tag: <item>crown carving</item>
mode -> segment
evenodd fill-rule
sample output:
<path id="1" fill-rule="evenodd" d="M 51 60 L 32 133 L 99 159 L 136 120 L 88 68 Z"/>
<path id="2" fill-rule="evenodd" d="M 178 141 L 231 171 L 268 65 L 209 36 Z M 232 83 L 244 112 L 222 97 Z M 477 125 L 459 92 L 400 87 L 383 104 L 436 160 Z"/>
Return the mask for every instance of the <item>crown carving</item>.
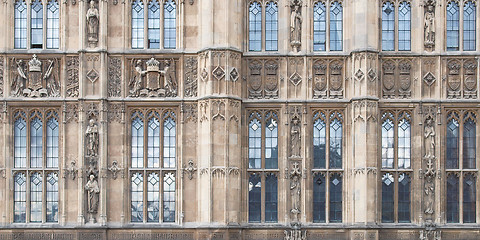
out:
<path id="1" fill-rule="evenodd" d="M 455 61 L 453 61 L 448 64 L 449 74 L 452 75 L 458 75 L 460 73 L 460 69 L 461 67 L 459 63 Z"/>
<path id="2" fill-rule="evenodd" d="M 476 74 L 477 64 L 475 62 L 471 61 L 472 62 L 468 62 L 464 64 L 465 74 L 468 75 L 474 75 Z"/>
<path id="3" fill-rule="evenodd" d="M 324 75 L 325 73 L 326 68 L 327 68 L 326 64 L 320 63 L 313 65 L 314 73 L 316 75 Z"/>
<path id="4" fill-rule="evenodd" d="M 152 57 L 151 59 L 146 62 L 147 67 L 147 71 L 150 72 L 152 71 L 157 72 L 159 71 L 159 61 L 158 61 Z"/>
<path id="5" fill-rule="evenodd" d="M 385 62 L 382 67 L 383 69 L 384 74 L 389 74 L 387 75 L 394 74 L 395 66 L 395 64 L 391 62 Z"/>
<path id="6" fill-rule="evenodd" d="M 331 74 L 334 75 L 341 75 L 343 66 L 341 64 L 335 63 L 337 64 L 332 64 L 330 67 Z"/>
<path id="7" fill-rule="evenodd" d="M 399 65 L 400 74 L 410 74 L 411 66 L 411 64 L 407 62 L 401 62 Z"/>
<path id="8" fill-rule="evenodd" d="M 266 73 L 268 75 L 276 75 L 277 73 L 278 65 L 274 62 L 270 62 L 265 65 Z"/>
<path id="9" fill-rule="evenodd" d="M 250 65 L 249 67 L 251 71 L 251 75 L 260 75 L 262 67 L 262 65 L 256 62 L 251 64 Z"/>
<path id="10" fill-rule="evenodd" d="M 37 58 L 36 54 L 34 54 L 28 64 L 29 64 L 29 71 L 32 72 L 41 72 L 41 61 L 37 59 Z"/>

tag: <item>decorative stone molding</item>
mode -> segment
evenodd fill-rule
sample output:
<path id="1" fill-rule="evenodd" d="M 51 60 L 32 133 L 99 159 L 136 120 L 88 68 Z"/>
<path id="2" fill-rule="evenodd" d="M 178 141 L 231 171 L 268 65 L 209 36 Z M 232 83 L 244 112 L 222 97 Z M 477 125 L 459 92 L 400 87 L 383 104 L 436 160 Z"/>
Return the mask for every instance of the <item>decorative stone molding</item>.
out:
<path id="1" fill-rule="evenodd" d="M 200 175 L 202 175 L 207 174 L 205 175 L 211 174 L 212 177 L 223 177 L 228 174 L 229 175 L 239 175 L 240 173 L 240 169 L 237 167 L 228 167 L 218 166 L 215 166 L 211 167 L 205 167 L 199 168 Z"/>
<path id="2" fill-rule="evenodd" d="M 184 88 L 184 97 L 196 97 L 197 95 L 197 75 L 198 61 L 196 57 L 186 57 L 185 62 L 184 69 L 185 73 Z"/>
<path id="3" fill-rule="evenodd" d="M 65 123 L 69 123 L 73 121 L 76 122 L 78 122 L 78 114 L 79 110 L 78 103 L 66 103 L 64 106 L 64 111 L 66 112 L 65 117 Z"/>
<path id="4" fill-rule="evenodd" d="M 123 114 L 125 111 L 125 107 L 123 103 L 109 103 L 108 106 L 108 122 L 113 122 L 122 123 L 123 121 Z"/>
<path id="5" fill-rule="evenodd" d="M 184 163 L 184 167 L 182 169 L 182 176 L 181 174 L 182 178 L 184 174 L 187 173 L 188 179 L 191 180 L 193 179 L 193 175 L 197 170 L 196 166 L 194 164 L 193 160 L 189 160 L 187 165 L 186 167 Z"/>
<path id="6" fill-rule="evenodd" d="M 225 120 L 225 101 L 221 100 L 214 100 L 212 103 L 212 121 L 214 121 L 217 119 Z"/>
<path id="7" fill-rule="evenodd" d="M 2 57 L 0 57 L 0 97 L 3 97 L 4 95 L 4 58 Z"/>
<path id="8" fill-rule="evenodd" d="M 477 60 L 473 59 L 446 59 L 446 66 L 447 94 L 447 98 L 456 98 L 458 99 L 463 97 L 467 99 L 472 98 L 477 98 Z"/>
<path id="9" fill-rule="evenodd" d="M 238 123 L 240 119 L 239 120 L 238 114 L 240 107 L 240 102 L 235 100 L 229 100 L 230 108 L 230 112 L 232 113 L 229 119 L 231 122 L 232 120 Z"/>
<path id="10" fill-rule="evenodd" d="M 207 112 L 208 110 L 208 101 L 200 101 L 199 106 L 200 122 L 201 124 L 203 121 L 207 121 L 209 120 Z"/>
<path id="11" fill-rule="evenodd" d="M 301 70 L 303 66 L 303 59 L 297 58 L 289 58 L 288 61 L 288 65 L 291 66 L 292 66 L 292 68 L 288 68 L 289 75 L 289 79 L 292 85 L 296 88 L 301 82 L 302 81 Z"/>
<path id="12" fill-rule="evenodd" d="M 99 111 L 98 108 L 97 103 L 88 103 L 87 106 L 86 115 L 89 119 L 90 118 L 98 119 L 99 115 Z"/>
<path id="13" fill-rule="evenodd" d="M 406 59 L 390 59 L 386 58 L 388 59 L 383 59 L 382 66 L 382 96 L 385 98 L 394 98 L 397 96 L 400 98 L 411 98 L 411 72 L 412 64 L 410 60 Z"/>
<path id="14" fill-rule="evenodd" d="M 352 169 L 353 176 L 354 175 L 365 174 L 366 172 L 367 176 L 369 174 L 376 175 L 377 173 L 377 168 L 375 167 L 359 167 Z"/>
<path id="15" fill-rule="evenodd" d="M 35 53 L 30 60 L 26 59 L 18 59 L 12 58 L 11 61 L 11 96 L 16 97 L 33 97 L 31 98 L 40 97 L 59 97 L 61 87 L 59 73 L 59 60 L 55 58 L 51 59 L 38 59 Z"/>
<path id="16" fill-rule="evenodd" d="M 109 58 L 108 71 L 108 97 L 121 97 L 121 89 L 122 83 L 121 85 L 122 73 L 122 61 L 120 57 L 111 57 Z"/>

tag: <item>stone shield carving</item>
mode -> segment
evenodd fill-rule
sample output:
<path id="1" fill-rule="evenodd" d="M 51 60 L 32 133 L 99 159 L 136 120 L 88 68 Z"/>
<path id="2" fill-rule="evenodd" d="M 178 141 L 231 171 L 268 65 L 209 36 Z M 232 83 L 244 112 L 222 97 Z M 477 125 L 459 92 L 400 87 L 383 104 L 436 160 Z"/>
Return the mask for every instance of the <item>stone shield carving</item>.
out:
<path id="1" fill-rule="evenodd" d="M 249 67 L 250 71 L 249 82 L 250 89 L 249 90 L 249 97 L 252 98 L 261 98 L 261 92 L 262 80 L 261 76 L 262 64 L 258 61 L 254 61 L 252 62 L 251 62 Z"/>
<path id="2" fill-rule="evenodd" d="M 460 72 L 461 65 L 459 61 L 455 60 L 451 60 L 453 61 L 448 62 L 447 68 L 448 66 L 448 73 L 447 78 L 448 76 L 448 85 L 451 91 L 458 91 L 460 87 L 461 83 Z"/>
<path id="3" fill-rule="evenodd" d="M 323 62 L 318 61 L 320 62 L 316 62 L 313 67 L 314 73 L 314 84 L 315 90 L 317 90 L 321 91 L 325 90 L 327 86 L 326 71 L 327 65 L 322 61 Z"/>
<path id="4" fill-rule="evenodd" d="M 410 73 L 411 69 L 411 65 L 410 62 L 407 61 L 403 61 L 399 63 L 399 70 L 400 72 L 399 77 L 399 81 L 400 89 L 404 91 L 406 91 L 410 89 L 411 83 L 411 77 Z"/>
<path id="5" fill-rule="evenodd" d="M 277 74 L 278 64 L 274 61 L 268 61 L 265 65 L 266 74 L 265 85 L 265 89 L 269 91 L 276 91 L 278 85 Z"/>
<path id="6" fill-rule="evenodd" d="M 332 90 L 337 91 L 341 89 L 342 87 L 342 70 L 343 66 L 341 62 L 337 61 L 335 61 L 330 64 L 330 85 Z"/>
<path id="7" fill-rule="evenodd" d="M 394 73 L 395 69 L 395 63 L 392 61 L 387 61 L 385 62 L 384 62 L 382 67 L 383 69 L 383 85 L 385 89 L 385 90 L 389 91 L 393 89 L 395 85 L 395 77 Z"/>
<path id="8" fill-rule="evenodd" d="M 466 90 L 470 91 L 474 91 L 476 88 L 476 76 L 477 64 L 476 62 L 472 60 L 473 61 L 468 61 L 464 63 L 464 85 Z"/>

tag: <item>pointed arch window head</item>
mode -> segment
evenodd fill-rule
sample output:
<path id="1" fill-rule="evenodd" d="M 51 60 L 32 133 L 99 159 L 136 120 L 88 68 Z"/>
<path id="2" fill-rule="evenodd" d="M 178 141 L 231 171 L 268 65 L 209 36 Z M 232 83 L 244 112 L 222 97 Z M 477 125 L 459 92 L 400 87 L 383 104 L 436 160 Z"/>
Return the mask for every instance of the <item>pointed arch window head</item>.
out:
<path id="1" fill-rule="evenodd" d="M 337 1 L 336 1 L 331 4 L 330 9 L 330 48 L 331 51 L 342 51 L 343 49 L 343 8 L 341 3 Z"/>
<path id="2" fill-rule="evenodd" d="M 446 28 L 447 32 L 446 36 L 447 46 L 447 51 L 458 51 L 459 49 L 459 18 L 460 14 L 459 7 L 458 3 L 454 1 L 450 1 L 447 5 L 446 10 L 446 14 L 447 18 L 446 22 L 447 24 Z"/>
<path id="3" fill-rule="evenodd" d="M 27 6 L 25 1 L 23 0 L 17 0 L 15 3 L 15 9 L 14 16 L 15 20 L 14 25 L 14 47 L 18 49 L 25 49 L 27 46 Z"/>
<path id="4" fill-rule="evenodd" d="M 472 1 L 468 1 L 464 3 L 463 14 L 463 50 L 466 51 L 475 51 L 476 49 L 476 4 Z"/>
<path id="5" fill-rule="evenodd" d="M 315 3 L 313 11 L 314 11 L 313 22 L 314 20 L 313 29 L 313 37 L 314 51 L 325 51 L 326 49 L 326 7 L 325 3 L 319 1 Z"/>
<path id="6" fill-rule="evenodd" d="M 249 51 L 261 51 L 262 47 L 262 8 L 260 3 L 256 1 L 255 1 L 250 4 L 249 9 Z"/>
<path id="7" fill-rule="evenodd" d="M 143 42 L 144 36 L 144 8 L 143 1 L 141 0 L 136 0 L 132 2 L 132 48 L 143 48 L 144 44 Z"/>
<path id="8" fill-rule="evenodd" d="M 314 168 L 320 169 L 321 168 L 326 168 L 326 138 L 327 140 L 326 133 L 326 129 L 325 114 L 322 112 L 317 112 L 315 115 L 314 119 L 317 118 L 314 122 L 313 135 L 314 160 Z"/>
<path id="9" fill-rule="evenodd" d="M 391 51 L 395 50 L 394 41 L 395 43 L 395 8 L 393 3 L 389 1 L 388 1 L 383 4 L 382 9 L 382 50 L 385 51 Z"/>

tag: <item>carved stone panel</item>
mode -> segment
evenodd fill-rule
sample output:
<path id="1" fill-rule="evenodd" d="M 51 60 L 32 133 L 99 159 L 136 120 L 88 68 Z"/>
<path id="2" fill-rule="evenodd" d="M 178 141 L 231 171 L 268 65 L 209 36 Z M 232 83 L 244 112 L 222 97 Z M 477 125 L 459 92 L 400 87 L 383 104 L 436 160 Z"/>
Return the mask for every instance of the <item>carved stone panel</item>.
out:
<path id="1" fill-rule="evenodd" d="M 79 60 L 78 56 L 70 56 L 72 57 L 67 57 L 66 62 L 66 69 L 67 73 L 66 84 L 66 96 L 69 97 L 78 97 L 79 95 Z"/>
<path id="2" fill-rule="evenodd" d="M 465 61 L 463 66 L 464 70 L 464 75 L 463 73 L 464 79 L 464 98 L 477 98 L 477 61 L 475 60 L 468 60 L 466 61 Z"/>
<path id="3" fill-rule="evenodd" d="M 460 59 L 456 58 L 454 59 L 447 59 L 444 61 L 446 66 L 445 68 L 446 84 L 447 94 L 447 98 L 452 99 L 457 99 L 464 98 L 468 99 L 473 98 L 477 98 L 477 60 L 473 59 Z"/>
<path id="4" fill-rule="evenodd" d="M 382 60 L 382 72 L 381 76 L 382 80 L 382 96 L 385 98 L 411 98 L 411 89 L 412 81 L 411 77 L 412 63 L 409 59 L 389 59 L 387 58 Z"/>
<path id="5" fill-rule="evenodd" d="M 122 61 L 120 57 L 110 57 L 109 59 L 108 72 L 108 97 L 121 97 L 122 87 L 121 81 L 122 73 L 121 68 L 122 70 Z"/>
<path id="6" fill-rule="evenodd" d="M 343 62 L 338 60 L 334 61 L 332 61 L 329 66 L 329 74 L 330 82 L 329 80 L 330 88 L 330 98 L 343 98 L 343 81 L 344 77 L 343 72 Z"/>
<path id="7" fill-rule="evenodd" d="M 248 97 L 252 99 L 259 99 L 264 98 L 268 99 L 273 98 L 278 98 L 278 76 L 279 64 L 277 60 L 272 59 L 262 60 L 252 59 L 248 61 Z"/>
<path id="8" fill-rule="evenodd" d="M 129 68 L 128 96 L 133 98 L 140 97 L 177 97 L 177 87 L 176 60 L 172 59 L 166 59 L 158 60 L 153 57 L 149 59 L 130 59 L 128 68 Z"/>
<path id="9" fill-rule="evenodd" d="M 313 68 L 313 98 L 327 98 L 327 62 L 325 61 L 319 60 L 315 62 L 314 61 Z"/>
<path id="10" fill-rule="evenodd" d="M 3 57 L 0 57 L 0 97 L 3 97 L 4 87 L 4 61 Z"/>
<path id="11" fill-rule="evenodd" d="M 460 75 L 461 65 L 460 61 L 456 60 L 449 60 L 447 64 L 447 80 L 448 90 L 447 97 L 450 98 L 460 98 L 461 96 L 461 89 L 460 91 L 461 83 L 461 77 Z"/>
<path id="12" fill-rule="evenodd" d="M 197 69 L 198 61 L 196 57 L 187 57 L 185 60 L 185 64 L 184 69 L 185 73 L 184 94 L 185 97 L 196 97 L 197 95 Z"/>

